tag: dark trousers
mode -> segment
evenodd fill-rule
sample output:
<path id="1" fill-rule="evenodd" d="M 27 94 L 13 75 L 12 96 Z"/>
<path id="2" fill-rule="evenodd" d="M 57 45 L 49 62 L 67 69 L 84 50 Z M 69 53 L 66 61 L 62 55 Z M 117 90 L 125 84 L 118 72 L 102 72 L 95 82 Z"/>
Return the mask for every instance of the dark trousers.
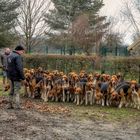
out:
<path id="1" fill-rule="evenodd" d="M 8 80 L 10 81 L 10 89 L 9 98 L 9 102 L 14 103 L 18 106 L 20 105 L 20 96 L 21 82 L 19 81 Z"/>

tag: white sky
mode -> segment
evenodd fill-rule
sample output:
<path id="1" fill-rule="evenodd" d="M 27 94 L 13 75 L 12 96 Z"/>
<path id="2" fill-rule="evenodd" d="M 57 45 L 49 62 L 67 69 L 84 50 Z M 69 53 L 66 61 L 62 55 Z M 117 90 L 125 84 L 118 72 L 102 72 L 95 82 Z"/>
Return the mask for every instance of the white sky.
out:
<path id="1" fill-rule="evenodd" d="M 116 21 L 118 21 L 116 26 L 114 27 L 114 31 L 124 34 L 125 34 L 124 42 L 127 44 L 132 44 L 132 42 L 133 42 L 131 38 L 132 32 L 133 31 L 129 28 L 128 27 L 125 23 L 121 22 L 121 15 L 120 10 L 121 10 L 123 6 L 123 2 L 126 1 L 130 2 L 133 0 L 103 0 L 104 4 L 105 4 L 101 10 L 100 11 L 101 15 L 107 16 L 108 18 L 111 17 L 115 18 Z M 54 5 L 50 6 L 53 7 L 53 6 Z"/>
<path id="2" fill-rule="evenodd" d="M 131 44 L 132 42 L 132 40 L 130 36 L 132 32 L 129 28 L 129 31 L 127 26 L 125 25 L 127 24 L 122 23 L 120 19 L 121 19 L 120 15 L 121 16 L 120 10 L 121 10 L 123 6 L 123 2 L 124 0 L 107 0 L 103 0 L 105 5 L 101 10 L 100 12 L 101 14 L 102 15 L 110 17 L 114 17 L 117 21 L 119 21 L 118 25 L 115 27 L 114 26 L 115 31 L 125 33 L 125 38 L 124 40 L 126 44 Z M 130 0 L 126 0 L 124 1 L 132 1 Z"/>
<path id="3" fill-rule="evenodd" d="M 114 29 L 116 32 L 121 32 L 125 33 L 124 32 L 126 33 L 125 42 L 129 44 L 133 43 L 132 42 L 132 40 L 130 38 L 131 31 L 127 31 L 129 30 L 125 27 L 127 26 L 125 25 L 122 23 L 121 23 L 119 19 L 120 19 L 120 11 L 123 6 L 123 1 L 133 1 L 131 0 L 103 0 L 105 5 L 104 6 L 101 10 L 100 12 L 102 16 L 103 15 L 109 17 L 111 16 L 117 18 L 115 19 L 119 21 L 119 26 L 118 24 L 115 28 L 114 26 Z M 53 8 L 53 5 L 49 6 L 52 8 Z M 47 2 L 50 0 L 46 0 Z"/>
<path id="4" fill-rule="evenodd" d="M 101 12 L 101 13 L 106 14 L 109 16 L 113 16 L 118 14 L 122 6 L 122 0 L 103 0 L 105 5 L 102 9 Z"/>

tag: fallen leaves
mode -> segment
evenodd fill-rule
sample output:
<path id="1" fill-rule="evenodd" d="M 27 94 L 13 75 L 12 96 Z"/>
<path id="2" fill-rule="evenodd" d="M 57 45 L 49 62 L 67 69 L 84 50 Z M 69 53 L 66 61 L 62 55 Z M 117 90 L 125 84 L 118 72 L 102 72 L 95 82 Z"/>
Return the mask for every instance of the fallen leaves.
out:
<path id="1" fill-rule="evenodd" d="M 26 101 L 25 101 L 23 105 L 25 109 L 34 109 L 40 112 L 44 112 L 55 113 L 69 113 L 70 111 L 67 107 L 57 106 L 49 106 L 48 104 L 44 103 L 38 103 L 28 100 Z"/>
<path id="2" fill-rule="evenodd" d="M 67 107 L 57 106 L 51 106 L 45 103 L 32 101 L 33 100 L 25 100 L 22 105 L 23 109 L 33 109 L 40 112 L 44 112 L 55 113 L 69 113 L 70 111 Z M 3 108 L 8 102 L 8 100 L 4 97 L 0 97 L 0 108 Z"/>
<path id="3" fill-rule="evenodd" d="M 27 109 L 34 109 L 35 106 L 33 102 L 29 100 L 26 100 L 23 104 L 24 108 Z"/>
<path id="4" fill-rule="evenodd" d="M 3 97 L 0 97 L 0 108 L 4 108 L 2 107 L 6 106 L 4 105 L 8 103 L 8 100 Z"/>

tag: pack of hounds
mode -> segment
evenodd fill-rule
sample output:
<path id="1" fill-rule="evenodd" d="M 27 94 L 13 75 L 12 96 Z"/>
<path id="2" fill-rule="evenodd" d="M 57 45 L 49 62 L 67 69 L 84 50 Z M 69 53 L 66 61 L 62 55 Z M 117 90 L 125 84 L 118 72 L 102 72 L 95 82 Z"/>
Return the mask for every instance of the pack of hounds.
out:
<path id="1" fill-rule="evenodd" d="M 45 71 L 40 67 L 37 69 L 30 69 L 24 68 L 25 80 L 23 84 L 24 88 L 24 96 L 30 98 L 40 98 L 45 102 L 51 101 L 60 102 L 71 102 L 77 105 L 92 105 L 96 104 L 104 106 L 115 106 L 119 108 L 126 107 L 130 107 L 140 109 L 140 84 L 135 81 L 136 80 L 126 81 L 124 80 L 121 74 L 114 75 L 104 74 L 95 73 L 93 74 L 88 74 L 84 71 L 79 72 L 81 73 L 71 72 L 67 74 L 67 75 L 62 72 L 56 71 L 58 70 L 52 71 Z M 5 87 L 5 91 L 7 91 L 10 87 L 8 83 Z"/>

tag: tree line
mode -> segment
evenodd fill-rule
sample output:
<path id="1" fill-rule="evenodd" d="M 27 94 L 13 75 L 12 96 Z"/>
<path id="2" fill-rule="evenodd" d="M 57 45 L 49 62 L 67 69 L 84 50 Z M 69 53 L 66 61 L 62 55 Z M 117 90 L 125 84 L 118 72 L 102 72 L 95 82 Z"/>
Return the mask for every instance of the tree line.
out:
<path id="1" fill-rule="evenodd" d="M 105 5 L 103 0 L 43 0 L 0 0 L 0 18 L 1 16 L 0 25 L 0 48 L 11 46 L 18 43 L 25 46 L 28 53 L 32 51 L 30 50 L 36 46 L 42 43 L 52 46 L 53 45 L 64 49 L 64 52 L 69 49 L 69 54 L 71 55 L 75 53 L 75 49 L 79 48 L 83 50 L 86 55 L 91 55 L 92 50 L 94 49 L 96 53 L 99 53 L 100 46 L 105 45 L 109 46 L 118 45 L 122 44 L 122 38 L 121 34 L 113 32 L 112 28 L 114 25 L 113 20 L 105 16 L 101 16 L 100 13 L 101 8 Z M 129 15 L 130 15 L 130 9 L 125 10 L 125 18 L 127 15 L 127 10 Z M 132 25 L 136 27 L 135 22 L 131 20 Z M 131 13 L 131 17 L 127 16 L 132 19 L 133 15 Z M 138 28 L 136 31 L 138 32 Z"/>

